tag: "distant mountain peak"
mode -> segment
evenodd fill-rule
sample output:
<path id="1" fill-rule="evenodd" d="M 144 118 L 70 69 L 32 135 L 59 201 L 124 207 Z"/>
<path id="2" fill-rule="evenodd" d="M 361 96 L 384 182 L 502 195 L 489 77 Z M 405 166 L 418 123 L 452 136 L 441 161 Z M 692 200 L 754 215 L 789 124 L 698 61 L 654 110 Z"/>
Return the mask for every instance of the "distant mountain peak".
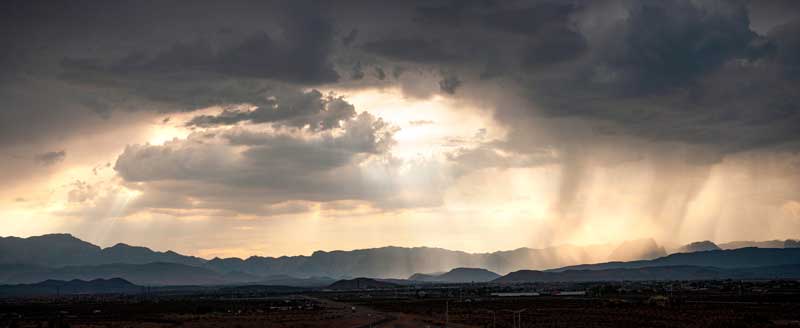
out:
<path id="1" fill-rule="evenodd" d="M 127 248 L 143 248 L 145 247 L 140 247 L 132 246 L 128 244 L 124 243 L 118 243 L 110 247 L 106 248 L 107 249 Z"/>
<path id="2" fill-rule="evenodd" d="M 23 239 L 28 240 L 43 240 L 54 241 L 69 242 L 86 244 L 96 246 L 92 244 L 84 241 L 68 233 L 54 233 L 50 234 L 46 234 L 38 236 L 32 236 Z"/>
<path id="3" fill-rule="evenodd" d="M 51 233 L 49 234 L 45 234 L 38 236 L 33 236 L 27 238 L 71 238 L 78 239 L 69 233 Z"/>

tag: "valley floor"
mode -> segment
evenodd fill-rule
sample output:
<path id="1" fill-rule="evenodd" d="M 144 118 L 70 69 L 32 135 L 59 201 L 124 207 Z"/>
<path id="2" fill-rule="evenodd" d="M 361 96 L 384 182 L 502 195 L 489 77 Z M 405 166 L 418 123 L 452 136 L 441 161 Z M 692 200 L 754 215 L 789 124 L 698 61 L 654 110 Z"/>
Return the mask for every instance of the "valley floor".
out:
<path id="1" fill-rule="evenodd" d="M 708 281 L 704 282 L 663 282 L 503 285 L 468 284 L 371 290 L 329 291 L 309 291 L 292 294 L 249 292 L 230 294 L 217 292 L 177 295 L 63 296 L 58 298 L 16 299 L 0 299 L 0 328 L 80 327 L 93 328 L 229 327 L 234 328 L 267 327 L 395 327 L 444 327 L 483 327 L 767 327 L 800 326 L 800 283 L 793 281 L 742 282 L 738 281 Z M 493 294 L 511 290 L 516 291 L 542 291 L 540 296 L 504 297 Z M 553 290 L 586 290 L 586 295 L 567 295 Z M 519 312 L 518 319 L 514 319 L 514 311 Z"/>

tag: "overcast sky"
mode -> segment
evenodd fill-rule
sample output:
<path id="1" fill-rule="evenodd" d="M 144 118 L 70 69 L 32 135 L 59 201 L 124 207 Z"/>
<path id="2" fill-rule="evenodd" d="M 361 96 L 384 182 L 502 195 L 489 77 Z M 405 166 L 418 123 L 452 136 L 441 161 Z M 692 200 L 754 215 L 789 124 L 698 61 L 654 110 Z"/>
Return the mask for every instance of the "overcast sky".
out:
<path id="1" fill-rule="evenodd" d="M 0 235 L 28 236 L 63 231 L 104 246 L 123 242 L 206 257 L 309 254 L 313 251 L 387 246 L 435 246 L 475 252 L 563 244 L 592 244 L 651 237 L 668 246 L 705 239 L 718 241 L 800 238 L 800 1 L 449 0 L 439 1 L 22 1 L 0 3 Z"/>

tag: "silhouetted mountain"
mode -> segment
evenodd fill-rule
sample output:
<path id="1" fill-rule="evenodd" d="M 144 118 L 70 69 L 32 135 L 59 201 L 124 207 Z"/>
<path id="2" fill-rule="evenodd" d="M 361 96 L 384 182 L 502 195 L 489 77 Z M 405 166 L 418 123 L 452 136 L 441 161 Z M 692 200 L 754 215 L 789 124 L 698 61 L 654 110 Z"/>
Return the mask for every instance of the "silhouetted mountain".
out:
<path id="1" fill-rule="evenodd" d="M 727 279 L 795 279 L 800 278 L 800 264 L 778 266 L 770 266 L 750 268 L 734 268 L 724 269 L 712 267 L 696 266 L 661 266 L 634 268 L 620 268 L 596 270 L 535 271 L 531 270 L 523 270 L 510 273 L 493 281 L 499 283 L 546 282 L 577 282 L 600 281 L 634 281 L 657 280 L 704 280 Z"/>
<path id="2" fill-rule="evenodd" d="M 133 294 L 141 292 L 142 288 L 120 278 L 113 278 L 109 279 L 97 279 L 89 281 L 79 280 L 72 280 L 68 281 L 58 280 L 46 280 L 38 283 L 30 284 L 4 285 L 0 285 L 0 297 L 40 296 L 51 295 L 99 294 Z"/>
<path id="3" fill-rule="evenodd" d="M 144 277 L 142 272 L 132 272 L 122 277 L 130 277 L 135 283 L 162 284 L 168 283 L 187 284 L 245 283 L 254 282 L 264 283 L 264 277 L 282 275 L 292 277 L 280 283 L 302 286 L 324 284 L 328 281 L 300 280 L 315 277 L 328 277 L 341 278 L 362 276 L 401 279 L 418 272 L 444 272 L 461 267 L 485 268 L 494 272 L 505 273 L 523 269 L 547 269 L 587 263 L 596 263 L 614 260 L 631 260 L 648 259 L 665 255 L 665 250 L 651 239 L 629 241 L 618 244 L 607 244 L 583 246 L 564 245 L 540 249 L 523 248 L 507 251 L 475 254 L 438 248 L 420 247 L 409 248 L 399 247 L 387 247 L 346 251 L 318 251 L 309 256 L 262 257 L 254 256 L 246 259 L 232 258 L 206 260 L 173 252 L 156 252 L 147 248 L 120 244 L 104 249 L 66 234 L 53 234 L 36 237 L 24 238 L 9 237 L 0 238 L 0 264 L 15 264 L 6 272 L 0 271 L 0 281 L 32 282 L 37 280 L 24 280 L 18 271 L 30 269 L 41 280 L 52 278 L 65 279 L 115 277 L 107 275 L 93 276 L 87 271 L 78 273 L 67 270 L 90 270 L 86 266 L 98 266 L 105 269 L 120 268 L 110 273 L 120 273 L 122 268 L 131 269 L 148 267 L 127 267 L 119 265 L 130 264 L 172 263 L 192 267 L 187 279 L 181 280 L 179 276 L 166 269 L 163 280 L 156 273 Z M 796 241 L 780 242 L 780 247 L 795 247 Z M 72 267 L 71 269 L 53 270 L 62 267 Z M 429 279 L 421 276 L 419 280 Z"/>
<path id="4" fill-rule="evenodd" d="M 695 242 L 682 246 L 675 252 L 682 253 L 699 252 L 704 251 L 721 250 L 717 245 L 710 241 L 701 241 L 699 242 Z"/>
<path id="5" fill-rule="evenodd" d="M 457 283 L 480 282 L 485 282 L 493 280 L 501 276 L 486 269 L 478 268 L 457 268 L 445 273 L 437 275 L 419 274 L 412 275 L 408 280 L 424 282 L 434 282 Z"/>
<path id="6" fill-rule="evenodd" d="M 404 278 L 418 272 L 445 272 L 457 267 L 482 267 L 495 272 L 507 272 L 524 268 L 549 268 L 562 266 L 566 263 L 574 264 L 598 262 L 606 259 L 616 245 L 573 246 L 569 245 L 542 249 L 521 248 L 516 250 L 474 254 L 437 248 L 419 247 L 412 248 L 394 247 L 387 247 L 349 251 L 315 252 L 310 256 L 274 257 L 251 257 L 245 260 L 234 258 L 221 259 L 217 258 L 208 261 L 204 266 L 220 272 L 239 271 L 262 276 L 281 274 L 298 277 L 317 276 L 343 277 L 362 276 L 393 278 Z"/>
<path id="7" fill-rule="evenodd" d="M 723 250 L 688 253 L 678 253 L 651 260 L 623 262 L 613 262 L 572 266 L 556 269 L 548 271 L 582 270 L 598 270 L 624 268 L 637 268 L 661 266 L 710 266 L 720 268 L 740 268 L 800 264 L 800 248 L 744 248 L 732 250 Z"/>
<path id="8" fill-rule="evenodd" d="M 181 255 L 172 251 L 162 252 L 153 251 L 148 248 L 131 246 L 122 243 L 104 249 L 68 234 L 50 234 L 27 238 L 9 237 L 0 237 L 0 263 L 23 263 L 54 267 L 73 265 L 94 265 L 118 263 L 137 264 L 160 262 L 176 263 L 196 266 L 202 264 L 206 261 L 200 258 Z"/>
<path id="9" fill-rule="evenodd" d="M 588 281 L 611 281 L 634 280 L 686 280 L 709 279 L 716 279 L 721 275 L 719 269 L 695 266 L 666 266 L 662 267 L 653 267 L 633 269 L 578 270 L 568 270 L 556 272 L 525 270 L 513 272 L 494 280 L 494 282 L 503 283 L 532 282 L 565 282 Z"/>
<path id="10" fill-rule="evenodd" d="M 22 263 L 37 264 L 51 266 L 61 266 L 66 265 L 91 263 L 97 260 L 101 252 L 101 248 L 97 246 L 83 241 L 68 234 L 49 234 L 45 235 L 26 238 L 10 237 L 0 237 L 0 263 Z"/>
<path id="11" fill-rule="evenodd" d="M 356 279 L 344 280 L 340 280 L 333 283 L 327 288 L 334 290 L 348 290 L 371 289 L 375 289 L 392 288 L 397 287 L 400 285 L 392 283 L 368 278 L 354 278 Z"/>
<path id="12" fill-rule="evenodd" d="M 746 248 L 750 247 L 767 248 L 783 248 L 785 243 L 784 241 L 778 240 L 773 240 L 769 241 L 736 241 L 716 244 L 723 250 L 732 249 Z"/>
<path id="13" fill-rule="evenodd" d="M 0 265 L 0 282 L 8 284 L 31 283 L 50 279 L 65 280 L 81 279 L 83 280 L 106 279 L 119 277 L 139 285 L 214 285 L 253 282 L 238 280 L 229 276 L 203 268 L 173 263 L 151 263 L 147 264 L 109 264 L 89 266 L 69 266 L 57 268 L 53 268 L 31 265 Z"/>
<path id="14" fill-rule="evenodd" d="M 143 264 L 148 263 L 159 262 L 174 263 L 197 266 L 206 262 L 206 260 L 195 257 L 182 255 L 171 251 L 161 252 L 157 252 L 145 247 L 135 246 L 131 246 L 123 243 L 119 243 L 111 247 L 103 249 L 100 256 L 102 260 L 99 264 L 114 263 Z"/>
<path id="15" fill-rule="evenodd" d="M 637 240 L 626 241 L 620 244 L 610 255 L 607 260 L 616 261 L 626 261 L 656 258 L 667 255 L 666 251 L 661 247 L 652 239 L 641 239 Z"/>

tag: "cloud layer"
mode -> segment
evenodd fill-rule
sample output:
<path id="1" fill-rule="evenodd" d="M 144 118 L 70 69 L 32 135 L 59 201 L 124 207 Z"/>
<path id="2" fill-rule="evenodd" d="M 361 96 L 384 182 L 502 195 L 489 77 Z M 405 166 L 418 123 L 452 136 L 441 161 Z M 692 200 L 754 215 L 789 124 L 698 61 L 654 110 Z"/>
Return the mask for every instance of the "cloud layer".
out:
<path id="1" fill-rule="evenodd" d="M 351 214 L 367 208 L 376 217 L 409 210 L 436 221 L 455 215 L 497 222 L 501 212 L 533 221 L 531 239 L 577 240 L 597 230 L 598 222 L 641 227 L 641 234 L 668 236 L 749 236 L 744 225 L 757 223 L 756 212 L 771 216 L 759 236 L 800 231 L 794 206 L 800 199 L 798 188 L 779 182 L 797 177 L 800 130 L 800 12 L 793 1 L 683 0 L 664 2 L 615 0 L 437 1 L 347 1 L 335 4 L 318 1 L 266 2 L 259 1 L 119 2 L 114 4 L 90 0 L 58 5 L 37 1 L 4 2 L 0 24 L 7 32 L 0 36 L 0 95 L 5 110 L 0 111 L 0 177 L 8 186 L 0 195 L 9 199 L 26 199 L 7 206 L 16 210 L 20 204 L 48 204 L 60 216 L 100 219 L 141 215 L 194 216 L 223 220 L 237 217 L 268 218 L 333 209 Z M 386 109 L 369 105 L 389 96 L 439 106 Z M 527 203 L 506 194 L 507 190 L 537 195 Z M 480 116 L 480 126 L 466 133 L 467 117 Z M 488 214 L 470 205 L 465 198 L 495 210 Z M 53 190 L 64 190 L 64 204 L 55 204 Z"/>

